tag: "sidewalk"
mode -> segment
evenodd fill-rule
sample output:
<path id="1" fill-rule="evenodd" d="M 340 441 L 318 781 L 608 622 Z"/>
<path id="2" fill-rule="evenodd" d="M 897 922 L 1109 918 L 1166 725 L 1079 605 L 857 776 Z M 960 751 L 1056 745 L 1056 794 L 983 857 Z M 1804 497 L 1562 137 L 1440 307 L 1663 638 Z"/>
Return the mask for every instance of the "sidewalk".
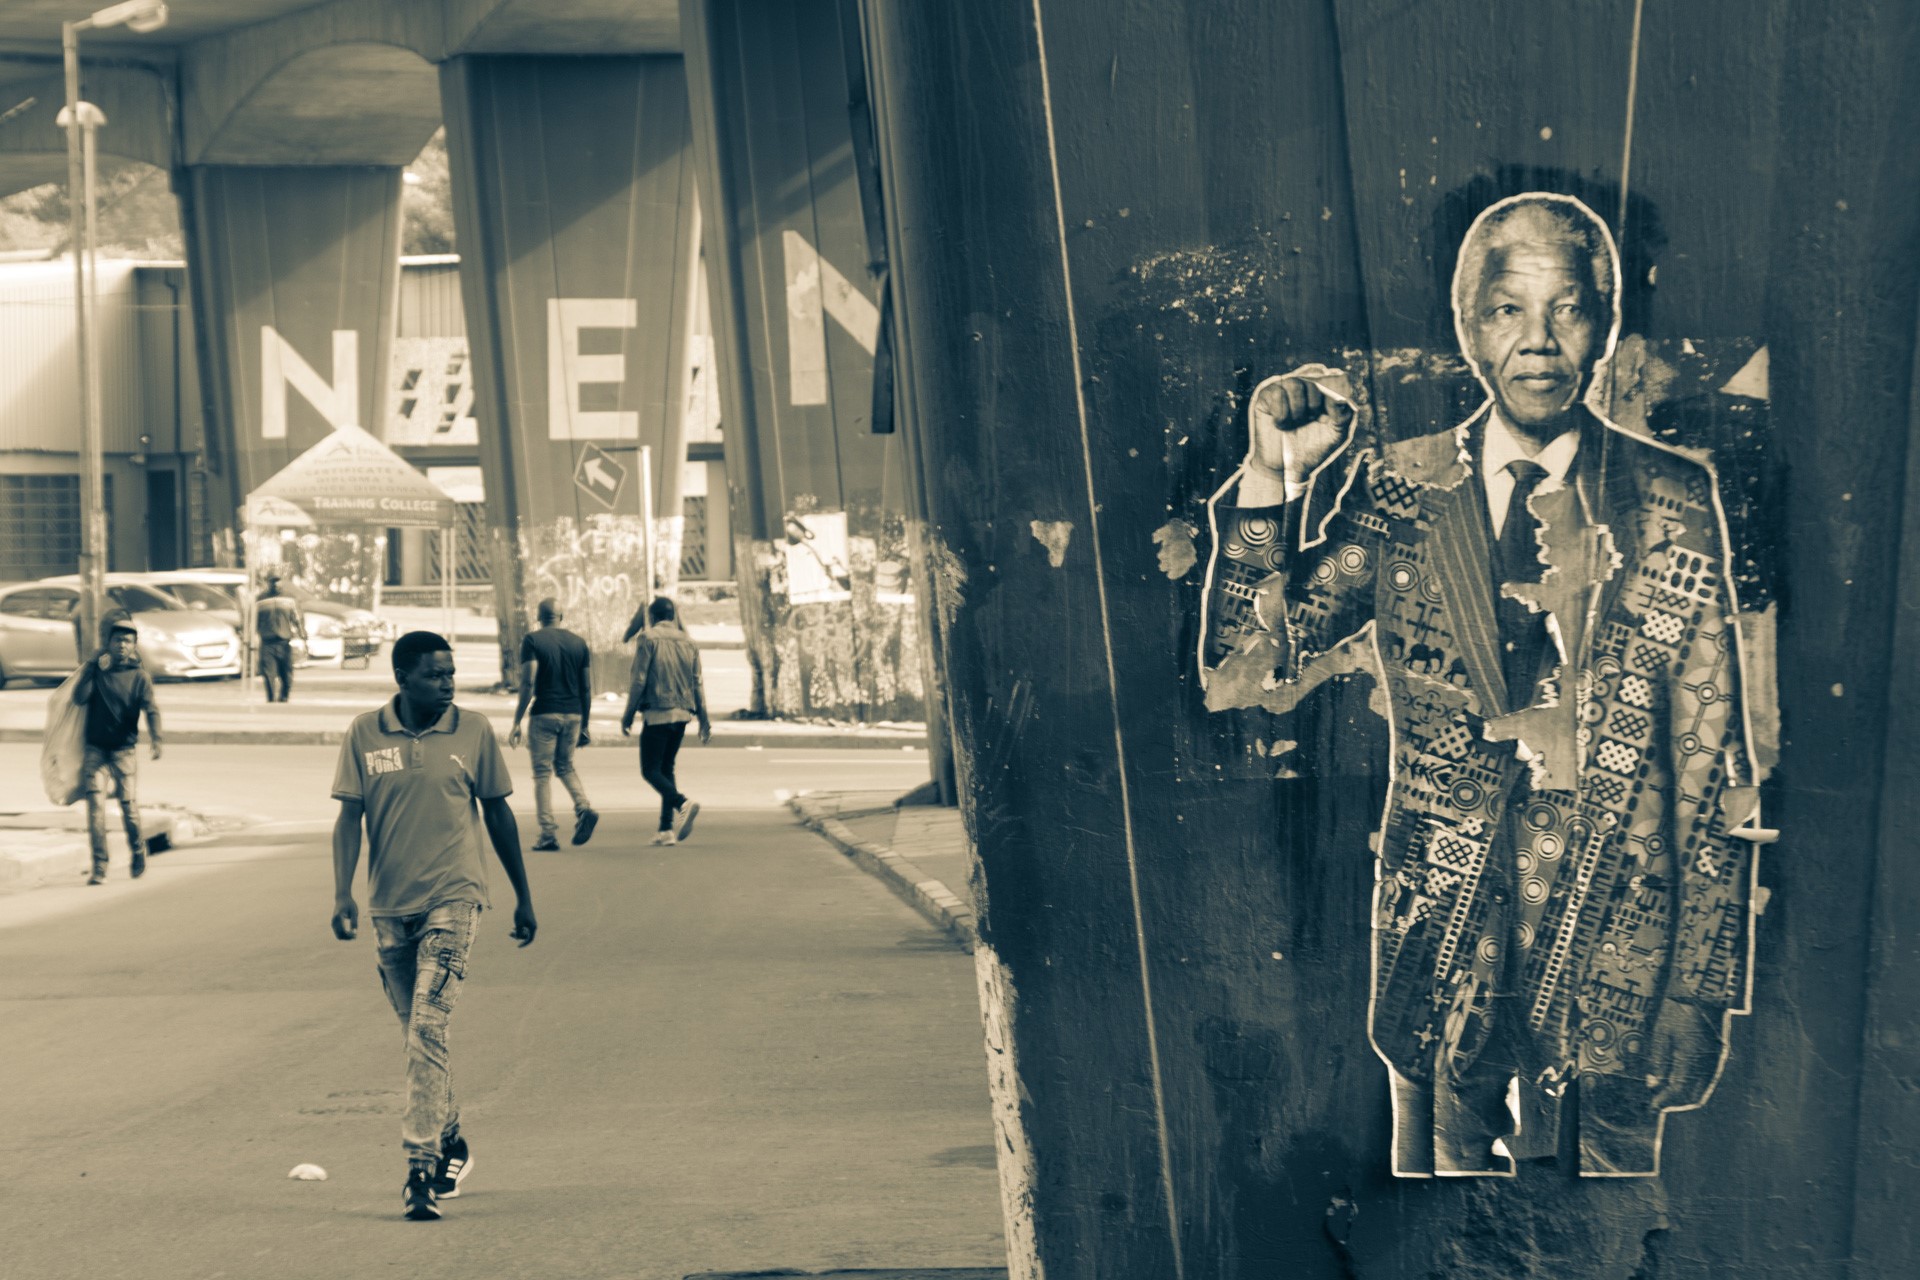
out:
<path id="1" fill-rule="evenodd" d="M 177 745 L 235 743 L 335 745 L 341 740 L 353 717 L 393 697 L 393 677 L 384 655 L 371 664 L 348 667 L 314 665 L 295 670 L 291 701 L 268 705 L 258 682 L 229 680 L 163 683 L 157 688 L 167 742 Z M 925 745 L 924 724 L 867 725 L 735 719 L 751 699 L 751 674 L 743 649 L 709 649 L 702 656 L 716 745 L 744 747 L 867 747 L 892 750 Z M 458 630 L 454 652 L 460 679 L 458 705 L 487 716 L 502 736 L 510 729 L 518 697 L 491 691 L 499 666 L 492 619 L 468 615 Z M 38 742 L 42 734 L 49 691 L 17 682 L 0 692 L 0 742 Z M 621 735 L 619 725 L 625 695 L 609 691 L 596 700 L 588 729 L 594 746 L 631 749 L 634 741 Z M 394 610 L 393 615 L 410 623 L 428 610 Z"/>
<path id="2" fill-rule="evenodd" d="M 458 642 L 470 641 L 497 644 L 498 620 L 490 614 L 480 614 L 469 608 L 457 607 L 454 613 L 454 626 L 449 630 L 447 610 L 436 606 L 398 605 L 383 604 L 379 612 L 401 632 L 419 629 L 439 632 Z M 745 649 L 744 630 L 738 623 L 693 621 L 685 624 L 685 629 L 700 650 L 728 649 Z"/>
<path id="3" fill-rule="evenodd" d="M 66 810 L 43 808 L 20 812 L 0 812 L 0 894 L 9 894 L 53 883 L 70 883 L 89 872 L 91 861 L 85 805 L 78 804 Z M 252 820 L 235 815 L 214 815 L 191 812 L 177 806 L 140 806 L 141 829 L 151 855 L 201 842 L 211 835 L 248 826 Z M 108 804 L 108 844 L 112 878 L 124 878 L 130 857 L 116 802 Z"/>
<path id="4" fill-rule="evenodd" d="M 977 938 L 971 883 L 971 854 L 960 810 L 928 805 L 896 807 L 897 793 L 874 791 L 811 791 L 792 796 L 788 802 L 798 816 L 938 926 L 945 929 L 971 953 Z"/>

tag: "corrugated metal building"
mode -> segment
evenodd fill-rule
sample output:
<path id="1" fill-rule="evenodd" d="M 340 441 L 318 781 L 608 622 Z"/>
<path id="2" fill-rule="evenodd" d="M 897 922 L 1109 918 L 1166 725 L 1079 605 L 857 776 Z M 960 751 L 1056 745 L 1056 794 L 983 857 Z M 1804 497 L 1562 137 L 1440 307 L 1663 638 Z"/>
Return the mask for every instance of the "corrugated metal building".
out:
<path id="1" fill-rule="evenodd" d="M 212 555 L 207 530 L 201 412 L 182 266 L 103 261 L 98 268 L 104 466 L 109 530 L 110 569 L 174 568 Z M 72 572 L 80 546 L 80 394 L 75 343 L 74 280 L 71 258 L 0 264 L 0 581 Z"/>

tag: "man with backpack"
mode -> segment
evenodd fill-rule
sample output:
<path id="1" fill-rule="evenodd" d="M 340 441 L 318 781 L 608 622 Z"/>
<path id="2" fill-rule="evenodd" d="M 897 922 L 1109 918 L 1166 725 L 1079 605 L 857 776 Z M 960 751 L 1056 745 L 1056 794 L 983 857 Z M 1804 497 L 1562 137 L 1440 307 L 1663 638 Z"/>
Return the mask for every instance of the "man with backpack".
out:
<path id="1" fill-rule="evenodd" d="M 106 808 L 108 787 L 119 802 L 131 856 L 130 875 L 138 879 L 146 870 L 146 851 L 139 823 L 136 750 L 139 717 L 145 713 L 152 756 L 157 761 L 163 752 L 160 716 L 152 682 L 141 665 L 137 649 L 137 630 L 125 613 L 107 621 L 106 647 L 88 661 L 73 689 L 74 703 L 86 707 L 82 775 L 85 780 L 91 859 L 87 885 L 103 884 L 108 866 Z"/>

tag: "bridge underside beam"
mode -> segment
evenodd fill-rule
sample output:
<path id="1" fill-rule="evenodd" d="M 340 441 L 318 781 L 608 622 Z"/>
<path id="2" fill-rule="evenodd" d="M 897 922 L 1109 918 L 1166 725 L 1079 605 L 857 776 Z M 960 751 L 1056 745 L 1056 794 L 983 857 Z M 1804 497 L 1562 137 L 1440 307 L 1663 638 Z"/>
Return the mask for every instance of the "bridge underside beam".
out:
<path id="1" fill-rule="evenodd" d="M 46 183 L 67 181 L 66 139 L 56 120 L 65 104 L 65 84 L 56 60 L 46 64 L 0 64 L 0 113 L 17 111 L 0 126 L 0 197 Z M 171 169 L 174 157 L 168 71 L 130 66 L 88 66 L 83 63 L 82 96 L 102 109 L 109 123 L 96 136 L 101 154 Z"/>
<path id="2" fill-rule="evenodd" d="M 679 57 L 564 58 L 464 56 L 442 65 L 441 80 L 490 531 L 504 674 L 512 671 L 534 601 L 553 596 L 594 652 L 597 689 L 624 689 L 630 652 L 621 639 L 650 582 L 671 583 L 679 560 L 687 366 L 698 236 L 684 70 Z"/>
<path id="3" fill-rule="evenodd" d="M 201 381 L 209 418 L 207 434 L 212 516 L 231 555 L 238 511 L 250 492 L 340 425 L 358 425 L 381 437 L 388 400 L 388 370 L 397 296 L 401 179 L 398 167 L 301 167 L 195 166 L 184 171 L 179 186 Z M 296 566 L 322 581 L 350 583 L 351 593 L 371 596 L 376 529 L 363 534 L 323 537 L 309 549 L 311 563 Z"/>
<path id="4" fill-rule="evenodd" d="M 906 455 L 897 436 L 873 432 L 875 354 L 882 334 L 877 282 L 869 270 L 884 237 L 869 233 L 848 100 L 848 38 L 858 64 L 858 33 L 844 26 L 840 0 L 691 0 L 682 7 L 704 204 L 707 265 L 730 479 L 737 498 L 735 563 L 763 707 L 768 713 L 872 720 L 924 718 L 922 655 L 914 593 Z"/>

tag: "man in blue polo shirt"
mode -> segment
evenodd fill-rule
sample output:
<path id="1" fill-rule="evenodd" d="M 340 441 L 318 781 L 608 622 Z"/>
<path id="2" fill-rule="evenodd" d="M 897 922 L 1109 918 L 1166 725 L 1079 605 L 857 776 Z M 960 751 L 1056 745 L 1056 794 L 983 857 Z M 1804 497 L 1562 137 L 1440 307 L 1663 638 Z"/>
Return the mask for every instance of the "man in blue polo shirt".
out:
<path id="1" fill-rule="evenodd" d="M 409 1167 L 403 1202 L 405 1216 L 418 1221 L 440 1218 L 439 1200 L 455 1197 L 472 1161 L 461 1132 L 448 1061 L 448 1022 L 464 977 L 480 911 L 490 905 L 481 848 L 482 825 L 517 896 L 512 935 L 524 947 L 533 941 L 537 927 L 515 820 L 505 800 L 512 788 L 502 754 L 486 717 L 454 707 L 454 662 L 449 643 L 439 634 L 415 630 L 399 638 L 391 652 L 399 693 L 388 705 L 357 717 L 342 747 L 332 793 L 342 804 L 334 831 L 335 905 L 331 926 L 338 939 L 356 936 L 359 909 L 352 893 L 364 825 L 368 838 L 368 888 L 383 987 L 403 1026 L 407 1055 L 407 1097 L 401 1132 Z"/>

